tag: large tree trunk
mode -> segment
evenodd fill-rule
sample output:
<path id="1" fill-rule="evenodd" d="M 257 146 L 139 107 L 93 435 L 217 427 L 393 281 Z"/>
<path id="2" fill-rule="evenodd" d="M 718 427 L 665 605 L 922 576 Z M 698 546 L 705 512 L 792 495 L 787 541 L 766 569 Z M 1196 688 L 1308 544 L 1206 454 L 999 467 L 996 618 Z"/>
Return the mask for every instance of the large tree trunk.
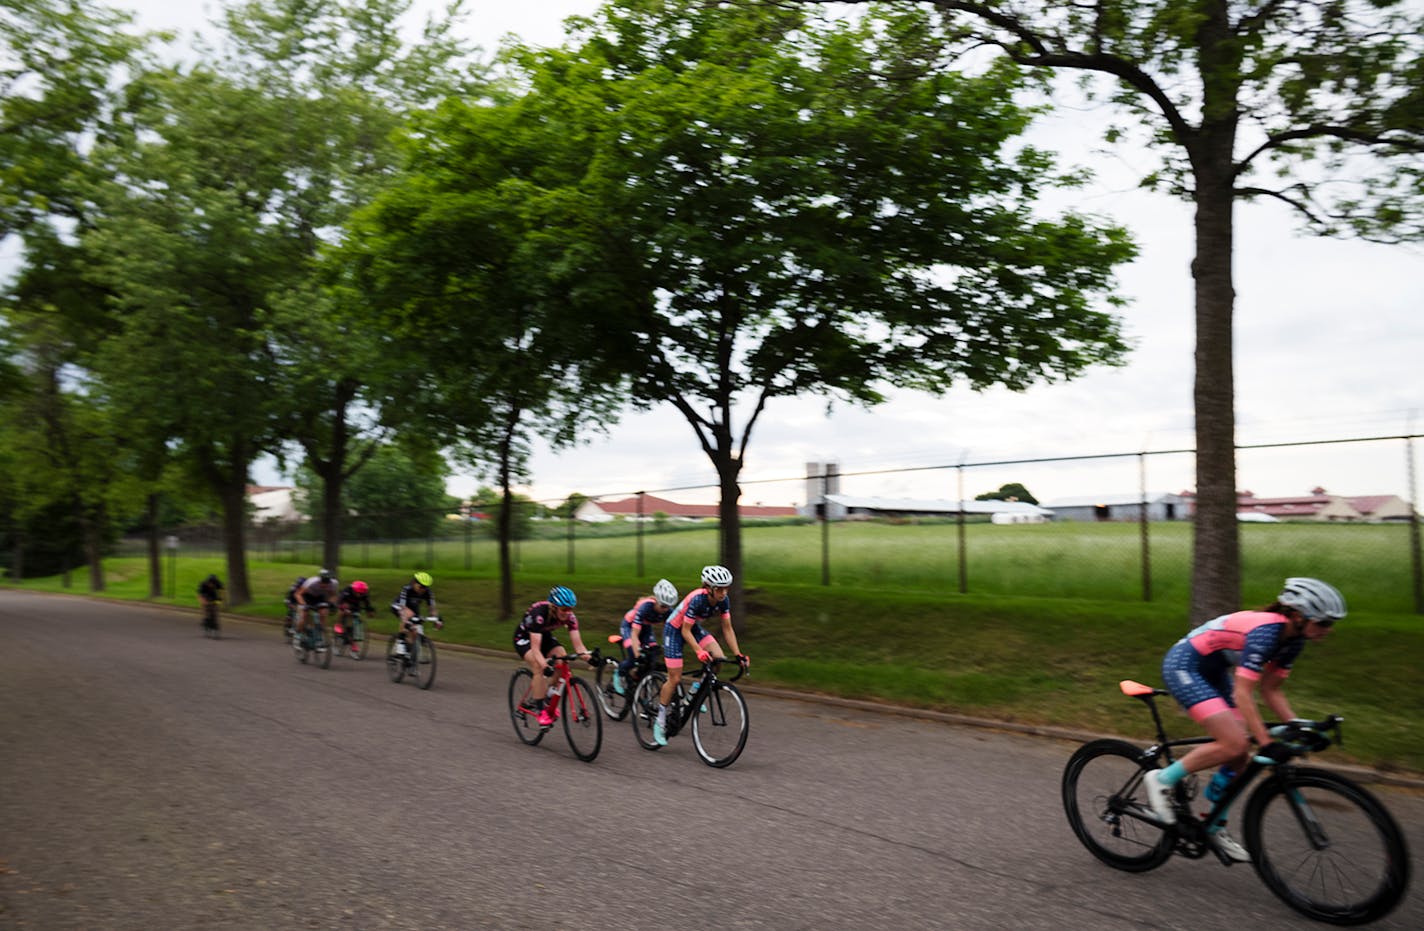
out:
<path id="1" fill-rule="evenodd" d="M 1235 451 L 1233 342 L 1234 287 L 1233 282 L 1233 159 L 1235 113 L 1214 122 L 1206 121 L 1198 144 L 1192 148 L 1195 178 L 1195 257 L 1191 266 L 1195 285 L 1196 338 L 1194 399 L 1196 440 L 1197 490 L 1193 545 L 1193 577 L 1189 621 L 1193 625 L 1240 608 L 1240 588 Z"/>
<path id="2" fill-rule="evenodd" d="M 162 568 L 158 521 L 159 513 L 159 493 L 150 493 L 147 497 L 147 525 L 146 529 L 147 545 L 149 589 L 149 598 L 154 599 L 162 597 L 163 589 Z"/>
<path id="3" fill-rule="evenodd" d="M 726 447 L 719 444 L 714 461 L 719 480 L 720 561 L 734 576 L 729 595 L 732 607 L 733 626 L 739 637 L 745 632 L 745 619 L 746 609 L 739 504 L 741 491 L 738 480 L 742 463 Z"/>
<path id="4" fill-rule="evenodd" d="M 102 542 L 103 530 L 106 525 L 107 512 L 103 505 L 99 504 L 92 509 L 81 505 L 82 521 L 83 546 L 88 567 L 89 583 L 91 592 L 101 592 L 105 590 L 106 584 L 103 563 L 103 547 Z"/>
<path id="5" fill-rule="evenodd" d="M 226 588 L 230 605 L 235 607 L 247 604 L 252 601 L 245 556 L 245 535 L 247 519 L 246 503 L 246 463 L 231 466 L 227 480 L 219 491 L 224 515 L 224 541 L 227 566 L 228 580 Z"/>
<path id="6" fill-rule="evenodd" d="M 521 411 L 515 408 L 508 413 L 503 434 L 499 443 L 498 454 L 499 482 L 502 496 L 497 518 L 497 533 L 499 552 L 501 581 L 498 619 L 509 621 L 514 615 L 513 574 L 510 547 L 513 523 L 513 500 L 511 487 L 514 440 Z"/>
<path id="7" fill-rule="evenodd" d="M 340 555 L 344 529 L 342 498 L 344 488 L 343 461 L 341 456 L 334 456 L 328 475 L 323 476 L 323 491 L 324 495 L 323 508 L 323 566 L 331 571 L 335 577 L 339 578 Z"/>

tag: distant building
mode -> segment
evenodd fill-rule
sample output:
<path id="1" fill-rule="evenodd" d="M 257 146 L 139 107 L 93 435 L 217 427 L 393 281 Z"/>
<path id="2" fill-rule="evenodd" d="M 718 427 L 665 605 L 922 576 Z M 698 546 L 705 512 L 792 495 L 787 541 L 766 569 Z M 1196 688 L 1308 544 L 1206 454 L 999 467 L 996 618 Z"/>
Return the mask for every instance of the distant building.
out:
<path id="1" fill-rule="evenodd" d="M 614 501 L 586 500 L 576 511 L 574 516 L 576 520 L 595 523 L 610 521 L 618 518 L 652 520 L 658 512 L 679 520 L 694 520 L 717 519 L 719 515 L 719 505 L 683 504 L 651 495 L 642 495 L 640 508 L 640 495 Z M 743 505 L 738 508 L 741 519 L 771 518 L 796 516 L 799 512 L 793 507 Z"/>
<path id="2" fill-rule="evenodd" d="M 982 516 L 988 516 L 996 522 L 1044 522 L 1052 517 L 1051 512 L 1044 508 L 1024 502 L 932 499 L 887 498 L 836 494 L 826 495 L 825 517 L 830 520 L 864 520 L 876 518 L 937 517 L 956 517 L 960 514 Z M 801 510 L 808 516 L 818 516 L 819 498 Z"/>
<path id="3" fill-rule="evenodd" d="M 1090 521 L 1141 521 L 1144 496 L 1138 493 L 1064 497 L 1045 502 L 1043 506 L 1052 511 L 1055 520 Z M 1145 497 L 1148 520 L 1155 521 L 1187 520 L 1191 518 L 1193 499 L 1187 494 L 1149 493 Z"/>
<path id="4" fill-rule="evenodd" d="M 293 502 L 294 487 L 288 486 L 265 486 L 247 485 L 246 496 L 253 509 L 254 520 L 258 522 L 266 522 L 281 521 L 288 522 L 304 520 L 304 516 L 297 511 Z"/>
<path id="5" fill-rule="evenodd" d="M 1249 492 L 1238 493 L 1237 516 L 1245 514 L 1261 514 L 1280 520 L 1309 520 L 1331 522 L 1364 522 L 1407 521 L 1410 517 L 1410 508 L 1408 503 L 1396 495 L 1348 496 L 1331 495 L 1318 488 L 1308 495 L 1284 497 L 1260 498 Z"/>

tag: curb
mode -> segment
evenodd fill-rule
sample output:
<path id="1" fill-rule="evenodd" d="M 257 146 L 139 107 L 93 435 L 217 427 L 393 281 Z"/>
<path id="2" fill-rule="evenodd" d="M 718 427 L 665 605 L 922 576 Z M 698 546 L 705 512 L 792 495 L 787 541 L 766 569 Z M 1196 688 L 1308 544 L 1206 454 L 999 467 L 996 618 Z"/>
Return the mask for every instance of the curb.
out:
<path id="1" fill-rule="evenodd" d="M 960 714 L 760 685 L 742 684 L 737 687 L 746 693 L 831 707 L 916 719 L 1077 743 L 1106 738 L 1129 739 L 1119 735 L 992 719 Z M 1354 765 L 1315 761 L 1311 765 L 1344 774 L 1361 783 L 1424 790 L 1424 777 Z M 29 592 L 34 594 L 59 596 L 161 609 L 190 614 L 196 609 L 191 607 L 102 597 L 73 593 Z M 440 649 L 492 658 L 511 659 L 511 651 L 440 641 Z M 279 626 L 282 620 L 233 613 L 229 611 L 228 615 L 244 622 Z M 30 590 L 0 586 L 9 590 L 25 592 Z"/>

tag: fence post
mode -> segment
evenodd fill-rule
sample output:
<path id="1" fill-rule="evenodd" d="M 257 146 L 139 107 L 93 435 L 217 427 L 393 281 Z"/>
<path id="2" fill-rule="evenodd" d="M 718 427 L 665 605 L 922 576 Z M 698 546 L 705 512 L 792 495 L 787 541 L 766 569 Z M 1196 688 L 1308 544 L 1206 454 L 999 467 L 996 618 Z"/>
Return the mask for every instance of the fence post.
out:
<path id="1" fill-rule="evenodd" d="M 574 509 L 571 498 L 568 509 L 567 524 L 567 573 L 572 576 L 575 572 L 575 534 Z"/>
<path id="2" fill-rule="evenodd" d="M 828 501 L 830 476 L 829 469 L 831 464 L 827 462 L 821 465 L 821 498 L 820 513 L 822 529 L 822 586 L 830 586 L 830 580 L 829 499 Z"/>
<path id="3" fill-rule="evenodd" d="M 1424 558 L 1421 554 L 1420 525 L 1414 449 L 1413 444 L 1414 437 L 1411 429 L 1410 435 L 1405 438 L 1410 509 L 1410 525 L 1409 542 L 1411 553 L 1412 583 L 1415 613 L 1424 615 Z"/>
<path id="4" fill-rule="evenodd" d="M 1145 450 L 1139 453 L 1140 507 L 1140 524 L 1142 587 L 1143 601 L 1152 602 L 1150 551 L 1150 534 L 1149 529 L 1146 454 Z"/>
<path id="5" fill-rule="evenodd" d="M 644 552 L 644 517 L 645 491 L 640 491 L 636 493 L 637 501 L 637 525 L 635 529 L 636 547 L 636 576 L 641 579 L 645 573 Z"/>
<path id="6" fill-rule="evenodd" d="M 464 568 L 468 571 L 472 569 L 472 527 L 474 519 L 473 512 L 473 503 L 466 510 L 464 525 Z"/>
<path id="7" fill-rule="evenodd" d="M 960 464 L 956 468 L 958 479 L 958 516 L 957 525 L 958 547 L 958 571 L 959 593 L 964 594 L 968 593 L 967 576 L 967 539 L 964 488 L 964 464 L 962 459 Z"/>

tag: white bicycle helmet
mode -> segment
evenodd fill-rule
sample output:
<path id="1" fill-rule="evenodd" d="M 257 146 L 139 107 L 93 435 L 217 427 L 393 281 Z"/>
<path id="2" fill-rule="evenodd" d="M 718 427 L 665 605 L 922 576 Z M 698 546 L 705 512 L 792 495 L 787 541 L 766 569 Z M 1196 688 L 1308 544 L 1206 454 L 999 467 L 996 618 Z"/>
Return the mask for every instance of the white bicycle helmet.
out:
<path id="1" fill-rule="evenodd" d="M 1296 609 L 1309 620 L 1336 620 L 1346 616 L 1347 611 L 1345 602 L 1340 592 L 1332 586 L 1318 579 L 1303 577 L 1294 577 L 1286 580 L 1283 590 L 1277 598 L 1279 604 Z"/>
<path id="2" fill-rule="evenodd" d="M 720 565 L 710 565 L 704 567 L 701 574 L 701 579 L 704 585 L 720 587 L 726 587 L 731 585 L 733 577 L 729 570 Z"/>
<path id="3" fill-rule="evenodd" d="M 675 586 L 667 579 L 660 579 L 653 588 L 653 594 L 658 604 L 663 607 L 670 607 L 676 604 L 678 600 L 678 592 Z"/>

